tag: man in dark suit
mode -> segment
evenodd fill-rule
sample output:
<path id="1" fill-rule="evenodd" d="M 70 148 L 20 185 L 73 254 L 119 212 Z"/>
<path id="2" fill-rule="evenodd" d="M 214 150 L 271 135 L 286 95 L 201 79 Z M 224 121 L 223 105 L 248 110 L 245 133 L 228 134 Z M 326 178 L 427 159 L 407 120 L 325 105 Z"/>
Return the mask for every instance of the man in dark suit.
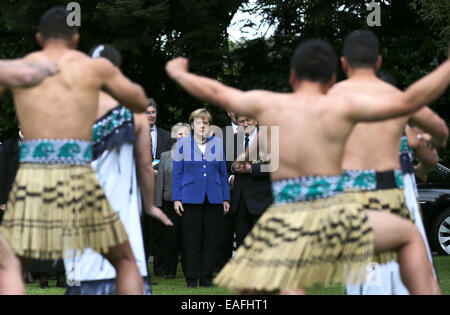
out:
<path id="1" fill-rule="evenodd" d="M 143 227 L 142 225 L 144 245 L 146 258 L 147 262 L 151 254 L 153 257 L 153 271 L 156 276 L 164 276 L 164 272 L 163 268 L 162 259 L 161 240 L 164 229 L 164 225 L 159 221 L 151 217 L 144 213 L 143 216 Z M 156 125 L 158 105 L 153 99 L 149 99 L 149 105 L 146 111 L 148 122 L 149 122 L 151 138 L 152 142 L 150 150 L 153 160 L 153 167 L 156 171 L 158 170 L 161 153 L 170 150 L 172 145 L 170 132 L 164 129 L 157 127 Z"/>
<path id="2" fill-rule="evenodd" d="M 256 120 L 250 118 L 242 115 L 238 115 L 237 120 L 242 132 L 234 134 L 235 154 L 235 162 L 229 164 L 229 171 L 233 174 L 234 180 L 232 177 L 231 204 L 230 212 L 234 217 L 234 224 L 236 236 L 236 244 L 238 248 L 241 245 L 245 237 L 265 210 L 270 206 L 272 199 L 270 176 L 268 172 L 261 172 L 261 166 L 263 162 L 259 160 L 259 152 L 252 152 L 246 155 L 257 158 L 254 160 L 236 161 L 239 154 L 243 152 L 248 152 L 250 148 L 253 150 L 258 150 L 258 130 Z M 255 141 L 256 143 L 252 146 Z"/>

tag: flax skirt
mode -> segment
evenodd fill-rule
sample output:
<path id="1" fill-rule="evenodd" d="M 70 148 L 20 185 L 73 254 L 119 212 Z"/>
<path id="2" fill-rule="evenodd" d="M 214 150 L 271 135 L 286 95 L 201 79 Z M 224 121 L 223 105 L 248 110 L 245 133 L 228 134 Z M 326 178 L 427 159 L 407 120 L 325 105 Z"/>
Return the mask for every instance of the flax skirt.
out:
<path id="1" fill-rule="evenodd" d="M 20 165 L 10 195 L 6 211 L 0 231 L 14 253 L 19 256 L 27 258 L 47 260 L 62 259 L 67 249 L 83 249 L 88 247 L 102 253 L 107 253 L 111 247 L 124 243 L 128 238 L 117 213 L 112 209 L 99 184 L 94 172 L 90 166 L 80 166 L 57 164 L 46 165 L 25 163 Z"/>
<path id="2" fill-rule="evenodd" d="M 365 279 L 366 268 L 372 259 L 374 247 L 374 237 L 365 212 L 360 210 L 350 197 L 345 194 L 341 194 L 333 197 L 309 201 L 271 206 L 262 216 L 234 255 L 217 276 L 214 281 L 218 285 L 226 287 L 235 292 L 250 291 L 261 291 L 272 292 L 290 289 L 299 289 L 315 284 L 344 283 L 348 280 L 352 283 L 362 283 Z"/>
<path id="3" fill-rule="evenodd" d="M 403 189 L 394 188 L 392 189 L 384 189 L 369 191 L 353 191 L 353 196 L 359 206 L 363 210 L 374 210 L 394 214 L 411 221 L 413 220 L 410 212 L 406 205 L 406 203 Z M 374 255 L 374 262 L 385 264 L 398 258 L 395 252 L 385 252 L 383 253 Z"/>

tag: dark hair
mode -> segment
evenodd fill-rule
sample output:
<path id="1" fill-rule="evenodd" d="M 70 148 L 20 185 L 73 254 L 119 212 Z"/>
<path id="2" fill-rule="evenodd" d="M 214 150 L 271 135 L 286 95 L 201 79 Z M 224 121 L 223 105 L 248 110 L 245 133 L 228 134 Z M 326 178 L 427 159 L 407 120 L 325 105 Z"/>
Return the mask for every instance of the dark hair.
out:
<path id="1" fill-rule="evenodd" d="M 113 63 L 117 68 L 120 68 L 121 66 L 122 61 L 122 57 L 120 53 L 112 45 L 104 44 L 100 44 L 95 46 L 94 46 L 89 53 L 89 55 L 93 58 L 97 58 L 102 57 L 107 59 Z"/>
<path id="2" fill-rule="evenodd" d="M 75 26 L 69 26 L 67 22 L 67 18 L 70 13 L 65 7 L 61 6 L 57 6 L 50 9 L 43 14 L 40 20 L 39 31 L 42 35 L 44 41 L 50 39 L 57 39 L 70 40 L 74 34 L 78 34 L 78 28 Z"/>
<path id="3" fill-rule="evenodd" d="M 344 43 L 343 55 L 347 60 L 349 64 L 352 68 L 375 68 L 376 64 L 379 54 L 379 44 L 378 40 L 376 36 L 373 32 L 364 30 L 358 30 L 354 31 L 347 36 Z"/>
<path id="4" fill-rule="evenodd" d="M 159 106 L 153 98 L 149 98 L 148 100 L 149 102 L 148 107 L 154 107 L 157 112 L 158 110 L 158 108 Z"/>
<path id="5" fill-rule="evenodd" d="M 382 80 L 396 87 L 397 87 L 397 83 L 394 77 L 389 73 L 385 71 L 377 71 L 376 74 L 377 77 Z"/>
<path id="6" fill-rule="evenodd" d="M 298 80 L 306 80 L 314 82 L 327 83 L 331 80 L 332 76 L 337 73 L 338 62 L 338 58 L 331 45 L 324 41 L 315 39 L 316 40 L 308 40 L 300 44 L 296 49 L 291 59 L 291 68 L 295 73 Z"/>

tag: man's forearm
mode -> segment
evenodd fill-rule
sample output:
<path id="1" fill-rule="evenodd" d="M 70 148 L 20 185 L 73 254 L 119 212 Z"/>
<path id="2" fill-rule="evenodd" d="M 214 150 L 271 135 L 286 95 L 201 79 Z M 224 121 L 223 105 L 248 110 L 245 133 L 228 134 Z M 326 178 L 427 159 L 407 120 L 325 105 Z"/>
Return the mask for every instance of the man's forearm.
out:
<path id="1" fill-rule="evenodd" d="M 141 189 L 141 194 L 143 199 L 145 212 L 148 214 L 150 212 L 150 208 L 153 206 L 154 198 L 154 187 L 155 183 L 154 180 L 155 178 L 153 169 L 147 167 L 143 167 L 138 169 L 138 177 Z"/>
<path id="2" fill-rule="evenodd" d="M 450 83 L 450 60 L 447 60 L 435 70 L 429 74 L 425 76 L 413 84 L 404 92 L 406 97 L 408 106 L 411 106 L 418 109 L 423 105 L 430 104 L 443 93 Z"/>

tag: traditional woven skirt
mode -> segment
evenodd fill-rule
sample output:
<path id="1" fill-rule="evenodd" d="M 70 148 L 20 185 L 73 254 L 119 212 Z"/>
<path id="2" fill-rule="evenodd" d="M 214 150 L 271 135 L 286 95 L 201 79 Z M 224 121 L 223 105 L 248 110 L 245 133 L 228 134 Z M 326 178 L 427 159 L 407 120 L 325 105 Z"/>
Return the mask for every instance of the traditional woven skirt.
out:
<path id="1" fill-rule="evenodd" d="M 411 213 L 407 207 L 404 194 L 402 174 L 401 170 L 393 170 L 382 172 L 377 172 L 373 170 L 344 170 L 343 173 L 344 188 L 347 193 L 352 193 L 356 201 L 361 209 L 366 210 L 372 210 L 390 213 L 397 215 L 412 222 L 413 220 Z M 395 252 L 385 252 L 374 256 L 374 262 L 385 264 L 397 258 Z"/>
<path id="2" fill-rule="evenodd" d="M 20 158 L 21 162 L 10 195 L 7 208 L 0 231 L 7 241 L 16 255 L 27 258 L 47 260 L 64 258 L 65 249 L 83 249 L 88 247 L 102 253 L 107 253 L 111 247 L 124 243 L 128 238 L 117 213 L 112 209 L 101 188 L 94 172 L 89 164 L 92 160 L 91 145 L 89 141 L 71 140 L 54 140 L 35 140 L 25 141 L 20 144 Z"/>
<path id="3" fill-rule="evenodd" d="M 327 177 L 308 177 L 272 182 L 274 204 L 263 214 L 234 255 L 214 280 L 216 284 L 226 287 L 233 291 L 259 291 L 274 292 L 283 290 L 304 288 L 314 284 L 345 283 L 345 282 L 360 283 L 364 281 L 365 271 L 373 255 L 374 237 L 365 212 L 359 210 L 351 197 L 343 193 L 340 184 L 340 176 L 331 176 Z"/>

